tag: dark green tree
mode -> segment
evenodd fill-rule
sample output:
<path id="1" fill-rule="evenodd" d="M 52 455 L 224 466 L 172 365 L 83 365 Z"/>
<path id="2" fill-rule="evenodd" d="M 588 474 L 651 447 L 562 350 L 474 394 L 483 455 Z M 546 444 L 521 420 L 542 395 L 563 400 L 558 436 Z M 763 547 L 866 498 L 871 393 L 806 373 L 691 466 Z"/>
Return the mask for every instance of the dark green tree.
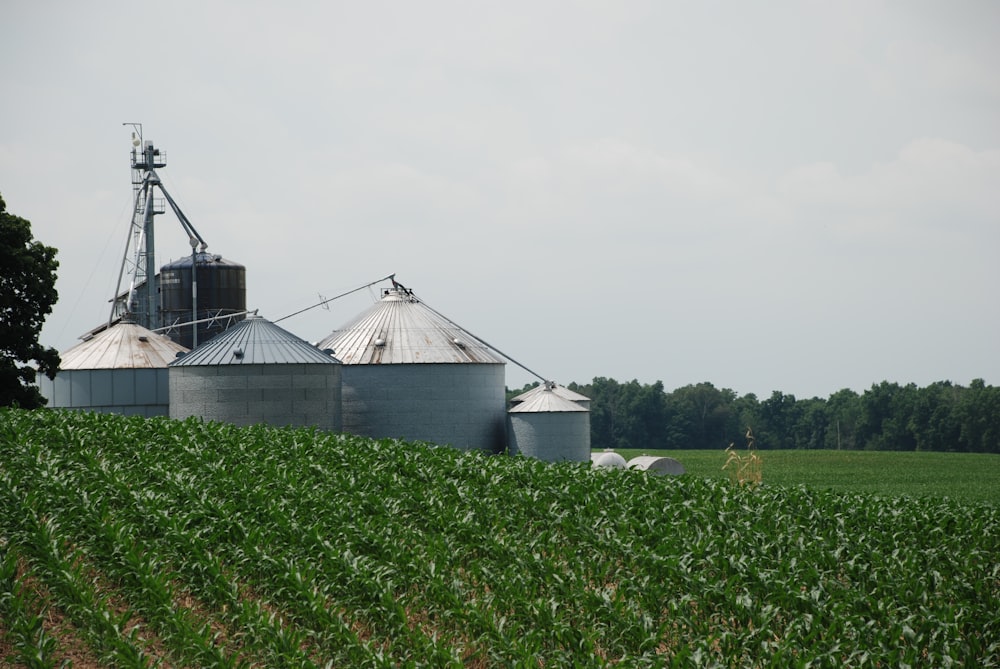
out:
<path id="1" fill-rule="evenodd" d="M 807 446 L 802 443 L 803 438 L 796 433 L 802 416 L 802 405 L 796 401 L 794 395 L 775 390 L 769 398 L 760 402 L 758 413 L 759 419 L 758 425 L 754 431 L 758 448 L 767 449 L 779 449 L 802 448 Z"/>
<path id="2" fill-rule="evenodd" d="M 860 408 L 858 428 L 858 438 L 866 450 L 887 450 L 912 451 L 916 449 L 916 442 L 908 428 L 917 391 L 915 384 L 901 385 L 895 382 L 882 381 L 864 392 L 860 399 Z"/>
<path id="3" fill-rule="evenodd" d="M 29 363 L 34 361 L 39 371 L 53 379 L 60 363 L 58 352 L 52 348 L 43 347 L 38 340 L 45 316 L 49 314 L 57 299 L 55 286 L 58 263 L 55 258 L 57 250 L 33 240 L 29 221 L 6 211 L 6 204 L 0 196 L 0 406 L 17 406 L 23 408 L 38 408 L 46 403 L 35 384 L 37 370 Z"/>
<path id="4" fill-rule="evenodd" d="M 733 429 L 733 405 L 737 395 L 728 388 L 718 389 L 710 381 L 693 385 L 689 385 L 675 390 L 667 396 L 668 414 L 674 416 L 677 421 L 688 429 L 684 443 L 674 446 L 680 448 L 706 449 L 724 448 L 733 441 L 734 436 L 728 429 Z M 741 430 L 745 433 L 745 425 Z"/>
<path id="5" fill-rule="evenodd" d="M 833 393 L 827 401 L 827 411 L 830 423 L 826 432 L 825 447 L 832 449 L 855 449 L 859 448 L 857 441 L 857 428 L 860 418 L 861 408 L 859 395 L 855 391 L 846 388 Z"/>
<path id="6" fill-rule="evenodd" d="M 907 426 L 915 441 L 915 448 L 919 451 L 945 451 L 956 450 L 959 446 L 961 430 L 960 415 L 958 409 L 960 398 L 964 389 L 947 381 L 941 381 L 917 390 L 912 405 L 912 411 Z"/>
<path id="7" fill-rule="evenodd" d="M 987 386 L 982 378 L 972 380 L 969 388 L 961 396 L 958 407 L 956 409 L 960 425 L 959 450 L 977 452 L 1000 453 L 1000 387 Z"/>

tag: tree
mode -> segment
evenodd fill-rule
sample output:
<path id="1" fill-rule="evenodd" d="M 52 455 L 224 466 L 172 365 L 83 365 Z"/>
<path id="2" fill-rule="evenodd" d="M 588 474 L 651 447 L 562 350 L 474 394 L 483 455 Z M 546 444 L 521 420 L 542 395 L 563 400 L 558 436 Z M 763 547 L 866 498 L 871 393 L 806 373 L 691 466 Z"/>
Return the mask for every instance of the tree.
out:
<path id="1" fill-rule="evenodd" d="M 35 361 L 40 372 L 53 379 L 61 362 L 56 349 L 43 347 L 38 340 L 45 316 L 49 314 L 57 299 L 55 285 L 58 263 L 55 259 L 57 250 L 33 240 L 29 221 L 7 212 L 4 200 L 0 196 L 0 406 L 18 406 L 24 408 L 35 408 L 45 405 L 45 400 L 35 385 L 36 369 L 27 363 Z"/>
<path id="2" fill-rule="evenodd" d="M 833 449 L 854 449 L 859 448 L 856 437 L 857 429 L 861 412 L 859 395 L 853 390 L 845 388 L 833 393 L 827 401 L 828 413 L 830 424 L 827 429 L 825 447 Z"/>
<path id="3" fill-rule="evenodd" d="M 689 428 L 686 442 L 675 447 L 699 449 L 723 448 L 733 441 L 731 433 L 727 433 L 727 425 L 732 429 L 733 405 L 737 395 L 730 389 L 717 389 L 711 382 L 703 382 L 696 385 L 689 385 L 675 390 L 667 396 L 668 412 Z"/>

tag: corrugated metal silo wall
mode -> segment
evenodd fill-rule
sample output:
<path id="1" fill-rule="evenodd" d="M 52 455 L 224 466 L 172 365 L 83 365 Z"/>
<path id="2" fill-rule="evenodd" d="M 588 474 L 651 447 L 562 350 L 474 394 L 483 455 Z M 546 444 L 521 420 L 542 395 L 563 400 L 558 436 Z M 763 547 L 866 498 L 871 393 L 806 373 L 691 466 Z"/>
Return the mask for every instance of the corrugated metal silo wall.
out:
<path id="1" fill-rule="evenodd" d="M 168 369 L 164 368 L 123 368 L 119 369 L 61 370 L 52 381 L 42 374 L 39 378 L 39 390 L 46 399 L 48 408 L 66 408 L 127 415 L 139 415 L 148 417 L 169 415 Z"/>
<path id="2" fill-rule="evenodd" d="M 475 449 L 495 453 L 502 452 L 505 447 L 505 380 L 503 364 L 419 363 L 421 364 L 343 365 L 343 428 L 345 432 L 377 438 L 394 438 L 448 445 L 465 450 Z"/>
<path id="3" fill-rule="evenodd" d="M 590 412 L 524 412 L 508 414 L 509 453 L 514 456 L 518 454 L 549 462 L 570 461 L 582 462 L 590 461 Z"/>
<path id="4" fill-rule="evenodd" d="M 233 423 L 239 427 L 262 423 L 277 426 L 311 426 L 326 430 L 341 431 L 341 365 L 293 364 L 255 365 L 212 365 L 178 366 L 169 368 L 169 382 L 171 401 L 169 414 L 171 418 L 201 417 L 207 420 Z"/>

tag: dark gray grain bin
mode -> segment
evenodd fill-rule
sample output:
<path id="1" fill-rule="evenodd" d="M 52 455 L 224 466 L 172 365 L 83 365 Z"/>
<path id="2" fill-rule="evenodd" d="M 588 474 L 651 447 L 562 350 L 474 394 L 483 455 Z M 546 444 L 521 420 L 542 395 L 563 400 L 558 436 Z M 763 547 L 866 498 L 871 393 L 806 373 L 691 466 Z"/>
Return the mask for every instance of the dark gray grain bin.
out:
<path id="1" fill-rule="evenodd" d="M 343 365 L 343 428 L 345 432 L 372 437 L 424 441 L 461 448 L 500 452 L 505 448 L 505 388 L 504 361 L 472 336 L 422 303 L 407 290 L 394 288 L 386 291 L 381 300 L 319 342 L 319 349 L 332 349 Z"/>
<path id="2" fill-rule="evenodd" d="M 159 277 L 159 283 L 162 300 L 161 321 L 164 326 L 195 321 L 204 321 L 197 324 L 197 343 L 201 344 L 224 331 L 233 320 L 241 320 L 246 309 L 246 269 L 243 265 L 224 259 L 221 255 L 199 252 L 193 256 L 186 256 L 162 266 Z M 167 333 L 172 339 L 186 348 L 193 347 L 193 325 L 171 329 Z M 197 290 L 197 313 L 193 307 L 194 260 L 196 260 Z"/>
<path id="3" fill-rule="evenodd" d="M 171 396 L 170 415 L 173 419 L 192 416 L 244 426 L 254 424 L 308 426 L 337 431 L 341 429 L 341 364 L 334 357 L 261 317 L 251 316 L 171 363 L 169 369 L 169 383 Z"/>
<path id="4" fill-rule="evenodd" d="M 508 452 L 512 455 L 523 455 L 550 462 L 567 461 L 585 462 L 590 460 L 590 415 L 589 410 L 557 394 L 554 384 L 545 383 L 526 399 L 515 404 L 508 412 Z"/>
<path id="5" fill-rule="evenodd" d="M 90 336 L 86 340 L 62 353 L 60 370 L 52 381 L 40 374 L 39 388 L 49 407 L 87 410 L 102 413 L 116 413 L 125 415 L 164 416 L 169 415 L 168 365 L 178 354 L 188 350 L 169 339 L 132 322 L 121 321 Z"/>

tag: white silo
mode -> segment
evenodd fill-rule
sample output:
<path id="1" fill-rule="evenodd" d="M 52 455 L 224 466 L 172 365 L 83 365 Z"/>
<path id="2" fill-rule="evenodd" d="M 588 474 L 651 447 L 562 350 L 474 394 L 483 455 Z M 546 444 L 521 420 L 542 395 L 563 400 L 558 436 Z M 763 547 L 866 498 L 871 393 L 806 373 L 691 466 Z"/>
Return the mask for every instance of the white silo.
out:
<path id="1" fill-rule="evenodd" d="M 164 416 L 169 414 L 168 365 L 177 355 L 188 350 L 165 337 L 132 322 L 123 320 L 90 336 L 84 341 L 61 354 L 60 370 L 52 380 L 40 374 L 39 388 L 49 407 L 87 410 L 102 413 L 116 413 L 125 415 Z"/>
<path id="2" fill-rule="evenodd" d="M 547 383 L 539 386 L 542 390 L 515 404 L 508 412 L 508 450 L 511 455 L 519 454 L 550 462 L 565 461 L 587 462 L 590 458 L 590 410 L 557 394 L 554 384 Z"/>
<path id="3" fill-rule="evenodd" d="M 385 292 L 381 300 L 318 343 L 319 349 L 332 349 L 343 365 L 343 428 L 345 432 L 372 437 L 424 441 L 461 448 L 500 452 L 505 448 L 505 390 L 504 361 L 479 340 L 421 302 L 408 290 L 397 284 Z"/>
<path id="4" fill-rule="evenodd" d="M 586 409 L 590 410 L 590 398 L 566 387 L 552 382 L 546 382 L 514 397 L 509 401 L 512 408 L 521 403 L 529 400 L 541 393 L 550 392 L 562 398 L 573 402 Z"/>
<path id="5" fill-rule="evenodd" d="M 336 358 L 261 317 L 251 316 L 171 363 L 169 369 L 169 381 L 171 400 L 169 415 L 174 419 L 192 416 L 244 426 L 261 423 L 278 426 L 313 426 L 321 429 L 339 431 L 341 427 L 341 365 Z"/>

